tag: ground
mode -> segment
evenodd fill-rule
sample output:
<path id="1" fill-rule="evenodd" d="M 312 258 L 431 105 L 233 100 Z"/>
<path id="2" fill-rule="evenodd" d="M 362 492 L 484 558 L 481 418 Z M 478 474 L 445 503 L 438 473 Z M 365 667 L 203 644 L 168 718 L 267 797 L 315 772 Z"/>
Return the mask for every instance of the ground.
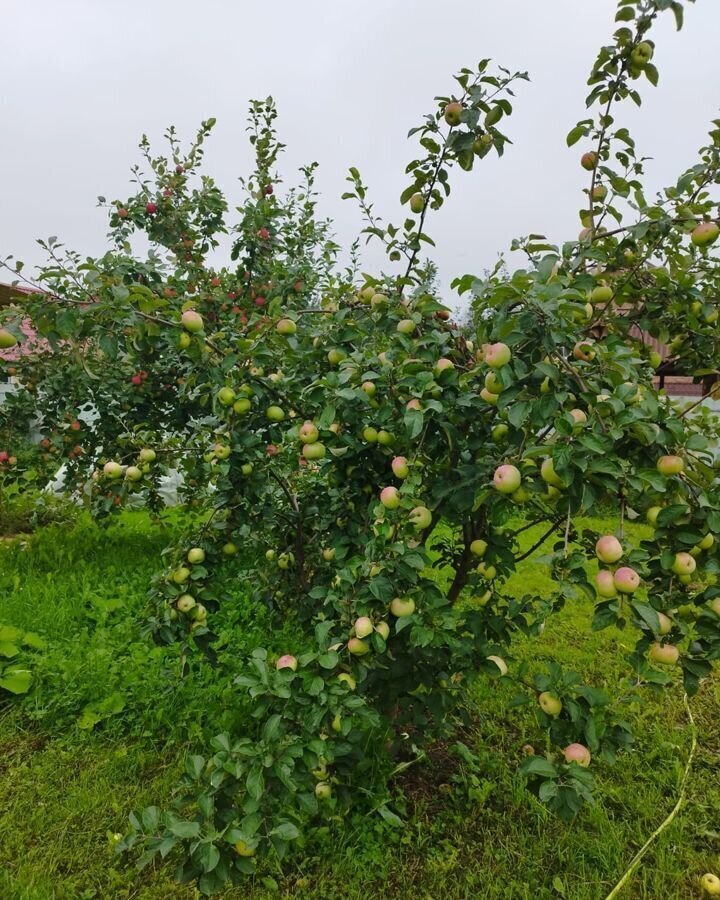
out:
<path id="1" fill-rule="evenodd" d="M 208 665 L 180 682 L 176 649 L 155 648 L 139 630 L 149 579 L 161 564 L 160 550 L 183 524 L 178 516 L 162 531 L 134 512 L 106 531 L 83 521 L 74 529 L 42 528 L 29 543 L 14 541 L 0 548 L 0 622 L 37 632 L 47 640 L 47 649 L 33 656 L 37 687 L 26 702 L 0 707 L 0 892 L 2 900 L 171 900 L 196 896 L 192 888 L 174 883 L 171 865 L 139 873 L 113 854 L 107 836 L 125 828 L 129 809 L 167 802 L 184 752 L 197 752 L 202 733 L 242 724 L 242 698 Z M 464 763 L 454 741 L 434 747 L 427 762 L 409 769 L 402 783 L 407 800 L 397 806 L 407 823 L 401 831 L 370 817 L 329 825 L 280 870 L 269 870 L 256 883 L 224 892 L 224 900 L 299 897 L 321 900 L 506 898 L 596 900 L 606 897 L 635 853 L 675 804 L 692 737 L 680 690 L 649 696 L 626 714 L 637 736 L 636 746 L 613 766 L 597 766 L 598 802 L 569 825 L 553 818 L 528 794 L 516 772 L 524 742 L 540 746 L 531 708 L 507 708 L 515 689 L 487 679 L 471 696 L 472 725 L 457 738 L 476 754 L 476 763 Z M 697 878 L 707 871 L 720 871 L 720 728 L 720 678 L 706 682 L 691 703 L 700 743 L 689 781 L 687 805 L 654 845 L 621 897 L 684 900 L 698 895 Z M 577 600 L 549 622 L 541 638 L 519 644 L 514 657 L 535 664 L 554 659 L 581 672 L 585 679 L 612 691 L 624 673 L 623 654 L 633 637 L 613 629 L 591 633 L 592 603 Z M 238 660 L 266 637 L 265 616 L 240 598 L 223 622 L 224 657 Z M 512 584 L 517 591 L 531 580 L 543 593 L 553 590 L 543 562 L 525 565 Z M 181 746 L 171 735 L 184 734 Z"/>

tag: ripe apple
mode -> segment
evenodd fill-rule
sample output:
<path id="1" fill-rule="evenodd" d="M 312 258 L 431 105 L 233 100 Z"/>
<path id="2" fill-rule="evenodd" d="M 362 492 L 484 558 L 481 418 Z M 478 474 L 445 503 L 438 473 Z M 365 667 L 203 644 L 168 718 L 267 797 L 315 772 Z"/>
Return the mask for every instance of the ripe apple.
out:
<path id="1" fill-rule="evenodd" d="M 153 202 L 148 202 L 145 207 L 146 213 L 150 215 L 154 215 L 157 211 L 157 205 Z"/>
<path id="2" fill-rule="evenodd" d="M 156 457 L 156 451 L 150 448 L 142 448 L 139 453 L 139 460 L 144 463 L 151 463 L 155 461 Z"/>
<path id="3" fill-rule="evenodd" d="M 194 310 L 190 309 L 182 313 L 181 320 L 181 324 L 188 332 L 197 333 L 203 330 L 204 325 L 202 316 Z"/>
<path id="4" fill-rule="evenodd" d="M 432 521 L 432 514 L 428 508 L 424 506 L 419 506 L 410 511 L 409 518 L 410 523 L 414 525 L 416 529 L 423 530 L 429 527 Z"/>
<path id="5" fill-rule="evenodd" d="M 695 572 L 697 565 L 695 560 L 689 553 L 683 552 L 679 552 L 675 554 L 675 558 L 671 567 L 673 572 L 678 575 L 690 575 Z"/>
<path id="6" fill-rule="evenodd" d="M 512 354 L 510 348 L 504 343 L 498 342 L 486 346 L 484 350 L 484 362 L 493 369 L 500 368 L 510 362 Z"/>
<path id="7" fill-rule="evenodd" d="M 656 524 L 658 516 L 662 509 L 662 506 L 652 506 L 647 510 L 646 515 L 646 519 L 648 523 L 654 526 Z"/>
<path id="8" fill-rule="evenodd" d="M 392 510 L 398 508 L 400 501 L 400 496 L 398 490 L 393 486 L 389 486 L 382 489 L 380 493 L 380 501 L 385 508 Z"/>
<path id="9" fill-rule="evenodd" d="M 684 470 L 684 461 L 680 456 L 674 455 L 664 455 L 659 458 L 657 462 L 657 469 L 662 475 L 669 476 L 679 474 Z"/>
<path id="10" fill-rule="evenodd" d="M 220 404 L 224 406 L 229 406 L 233 404 L 235 400 L 235 393 L 232 388 L 225 386 L 218 391 L 217 398 Z"/>
<path id="11" fill-rule="evenodd" d="M 242 415 L 248 412 L 251 408 L 251 402 L 247 397 L 243 397 L 236 400 L 233 404 L 233 409 L 236 414 Z"/>
<path id="12" fill-rule="evenodd" d="M 409 468 L 407 459 L 403 456 L 399 456 L 392 459 L 391 465 L 393 473 L 398 479 L 405 479 L 409 473 Z"/>
<path id="13" fill-rule="evenodd" d="M 460 123 L 463 107 L 461 103 L 456 101 L 452 101 L 445 106 L 444 113 L 444 117 L 447 124 L 453 127 Z"/>
<path id="14" fill-rule="evenodd" d="M 122 467 L 118 462 L 110 461 L 103 466 L 103 473 L 108 477 L 112 479 L 118 479 L 122 474 Z"/>
<path id="15" fill-rule="evenodd" d="M 650 646 L 648 655 L 651 662 L 666 665 L 674 665 L 678 662 L 680 655 L 679 651 L 677 647 L 669 643 L 661 644 L 656 642 Z"/>
<path id="16" fill-rule="evenodd" d="M 481 539 L 476 539 L 471 542 L 470 547 L 470 552 L 474 555 L 480 558 L 484 557 L 487 550 L 488 545 L 486 541 Z"/>
<path id="17" fill-rule="evenodd" d="M 362 656 L 370 652 L 370 647 L 362 640 L 356 637 L 348 639 L 347 647 L 349 652 L 353 655 Z"/>
<path id="18" fill-rule="evenodd" d="M 607 535 L 600 537 L 596 544 L 595 551 L 597 556 L 600 561 L 606 564 L 612 564 L 618 561 L 623 555 L 623 548 L 619 540 L 614 535 Z"/>
<path id="19" fill-rule="evenodd" d="M 704 222 L 697 225 L 693 230 L 691 234 L 691 240 L 694 245 L 701 247 L 713 244 L 717 239 L 720 233 L 720 229 L 715 222 Z"/>
<path id="20" fill-rule="evenodd" d="M 188 562 L 192 564 L 198 564 L 204 562 L 206 555 L 204 549 L 198 547 L 194 547 L 189 550 L 187 556 Z"/>
<path id="21" fill-rule="evenodd" d="M 237 546 L 232 542 L 228 542 L 223 545 L 222 550 L 223 554 L 227 556 L 233 556 L 237 554 L 238 550 Z"/>
<path id="22" fill-rule="evenodd" d="M 372 398 L 376 394 L 377 388 L 376 384 L 370 380 L 362 382 L 361 389 L 365 392 L 368 397 Z"/>
<path id="23" fill-rule="evenodd" d="M 401 618 L 409 616 L 413 614 L 415 610 L 415 601 L 411 598 L 406 598 L 396 597 L 391 602 L 389 608 L 391 613 L 398 618 Z"/>
<path id="24" fill-rule="evenodd" d="M 340 673 L 338 676 L 338 681 L 347 685 L 350 690 L 356 690 L 356 680 L 351 674 L 347 673 Z"/>
<path id="25" fill-rule="evenodd" d="M 581 341 L 575 344 L 572 355 L 576 360 L 589 362 L 593 360 L 595 356 L 595 350 L 593 349 L 592 342 L 585 340 L 586 341 Z"/>
<path id="26" fill-rule="evenodd" d="M 591 755 L 589 750 L 584 745 L 577 743 L 572 743 L 563 750 L 565 760 L 568 764 L 574 762 L 584 767 L 588 767 L 591 760 Z"/>
<path id="27" fill-rule="evenodd" d="M 182 584 L 186 582 L 190 576 L 190 571 L 186 566 L 181 566 L 172 572 L 171 576 L 171 580 L 176 584 Z"/>
<path id="28" fill-rule="evenodd" d="M 279 657 L 276 663 L 276 668 L 278 671 L 285 668 L 288 668 L 295 672 L 298 667 L 298 661 L 293 655 L 287 654 Z"/>
<path id="29" fill-rule="evenodd" d="M 366 616 L 363 616 L 356 619 L 353 628 L 356 637 L 360 639 L 367 637 L 374 631 L 374 627 L 370 618 Z"/>
<path id="30" fill-rule="evenodd" d="M 504 676 L 508 674 L 508 668 L 507 664 L 503 658 L 495 655 L 487 656 L 487 660 L 493 662 L 499 670 L 501 676 Z"/>
<path id="31" fill-rule="evenodd" d="M 390 634 L 390 627 L 388 623 L 384 620 L 377 623 L 375 627 L 376 632 L 381 636 L 383 640 L 387 642 Z"/>
<path id="32" fill-rule="evenodd" d="M 601 597 L 611 598 L 616 596 L 616 590 L 614 582 L 613 573 L 607 570 L 600 570 L 595 577 L 596 590 Z"/>
<path id="33" fill-rule="evenodd" d="M 720 878 L 712 873 L 705 873 L 700 879 L 700 886 L 707 897 L 720 897 Z"/>
<path id="34" fill-rule="evenodd" d="M 126 468 L 125 473 L 125 480 L 132 482 L 136 482 L 141 480 L 143 474 L 140 468 L 131 465 Z"/>
<path id="35" fill-rule="evenodd" d="M 554 718 L 559 715 L 563 708 L 562 701 L 552 693 L 548 691 L 544 691 L 538 697 L 538 702 L 543 712 L 548 715 Z"/>
<path id="36" fill-rule="evenodd" d="M 576 426 L 580 426 L 584 425 L 587 421 L 587 414 L 583 410 L 576 408 L 570 410 L 569 414 L 573 419 Z"/>
<path id="37" fill-rule="evenodd" d="M 445 371 L 451 370 L 455 368 L 454 363 L 449 359 L 444 357 L 439 359 L 436 363 L 434 367 L 434 374 L 436 377 L 440 375 Z"/>
<path id="38" fill-rule="evenodd" d="M 127 209 L 123 207 L 119 207 L 117 210 L 117 214 L 119 218 L 123 219 L 127 218 L 129 213 Z"/>
<path id="39" fill-rule="evenodd" d="M 326 453 L 326 448 L 321 442 L 317 441 L 313 443 L 307 443 L 303 445 L 302 452 L 303 457 L 309 461 L 319 460 L 325 457 Z"/>
<path id="40" fill-rule="evenodd" d="M 422 404 L 418 398 L 412 398 L 407 402 L 406 407 L 407 410 L 422 410 Z"/>
<path id="41" fill-rule="evenodd" d="M 583 154 L 580 161 L 583 168 L 588 171 L 595 169 L 598 163 L 598 156 L 596 152 L 592 151 Z"/>
<path id="42" fill-rule="evenodd" d="M 322 556 L 325 562 L 329 562 L 335 559 L 336 553 L 336 548 L 326 548 L 322 550 Z"/>
<path id="43" fill-rule="evenodd" d="M 424 199 L 422 193 L 415 193 L 409 198 L 409 203 L 411 211 L 415 214 L 419 214 L 423 212 L 424 206 Z"/>
<path id="44" fill-rule="evenodd" d="M 322 781 L 315 786 L 315 793 L 316 797 L 320 800 L 329 800 L 332 795 L 332 790 L 331 786 L 328 782 Z"/>
<path id="45" fill-rule="evenodd" d="M 279 334 L 286 336 L 294 335 L 297 331 L 297 325 L 291 318 L 281 318 L 276 325 L 276 329 Z"/>
<path id="46" fill-rule="evenodd" d="M 415 322 L 411 319 L 402 319 L 397 323 L 396 330 L 399 334 L 410 335 L 414 332 L 415 328 Z"/>
<path id="47" fill-rule="evenodd" d="M 178 599 L 176 605 L 178 610 L 183 613 L 187 613 L 196 606 L 196 602 L 193 596 L 189 594 L 183 594 Z"/>
<path id="48" fill-rule="evenodd" d="M 614 583 L 617 590 L 622 593 L 627 594 L 635 593 L 640 584 L 640 578 L 637 572 L 630 567 L 625 566 L 617 569 L 614 575 Z"/>
<path id="49" fill-rule="evenodd" d="M 495 489 L 504 494 L 510 494 L 517 490 L 520 486 L 522 480 L 520 471 L 513 465 L 506 464 L 498 467 L 494 472 L 493 481 Z"/>
<path id="50" fill-rule="evenodd" d="M 548 484 L 557 487 L 563 486 L 563 480 L 555 473 L 553 458 L 546 458 L 541 465 L 540 473 L 543 480 Z"/>

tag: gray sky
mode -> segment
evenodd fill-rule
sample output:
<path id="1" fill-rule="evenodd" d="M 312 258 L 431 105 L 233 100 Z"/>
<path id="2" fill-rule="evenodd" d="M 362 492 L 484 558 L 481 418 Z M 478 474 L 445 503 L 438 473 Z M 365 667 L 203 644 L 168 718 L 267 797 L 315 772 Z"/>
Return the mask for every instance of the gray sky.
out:
<path id="1" fill-rule="evenodd" d="M 320 162 L 321 211 L 335 220 L 338 239 L 348 245 L 361 225 L 353 203 L 340 200 L 348 165 L 358 166 L 382 217 L 400 222 L 399 192 L 405 187 L 404 166 L 414 155 L 406 134 L 432 106 L 433 95 L 451 92 L 453 72 L 486 56 L 509 68 L 529 70 L 532 81 L 518 85 L 515 113 L 504 128 L 514 142 L 501 161 L 489 157 L 470 173 L 456 172 L 451 200 L 429 223 L 444 286 L 457 274 L 483 272 L 517 235 L 538 231 L 560 241 L 577 235 L 585 174 L 577 162 L 583 144 L 567 149 L 564 135 L 584 113 L 585 80 L 598 48 L 612 34 L 615 0 L 396 0 L 274 0 L 273 4 L 243 0 L 124 0 L 123 4 L 88 0 L 5 0 L 0 38 L 0 255 L 11 253 L 33 265 L 42 259 L 34 238 L 55 235 L 85 255 L 104 249 L 105 212 L 95 208 L 96 196 L 126 197 L 130 164 L 139 160 L 136 141 L 146 131 L 157 147 L 165 126 L 175 123 L 181 136 L 190 138 L 200 120 L 214 115 L 219 121 L 206 153 L 206 167 L 233 202 L 241 197 L 235 176 L 247 173 L 251 156 L 244 132 L 247 99 L 273 94 L 279 104 L 279 136 L 289 147 L 280 166 L 287 181 L 304 162 Z M 705 141 L 709 120 L 718 116 L 717 42 L 720 31 L 720 2 L 700 0 L 687 10 L 685 29 L 677 35 L 669 12 L 654 33 L 661 85 L 654 90 L 643 79 L 644 107 L 625 110 L 619 118 L 630 126 L 641 153 L 654 156 L 647 184 L 654 189 L 672 181 Z M 376 252 L 366 251 L 367 269 L 380 260 Z"/>

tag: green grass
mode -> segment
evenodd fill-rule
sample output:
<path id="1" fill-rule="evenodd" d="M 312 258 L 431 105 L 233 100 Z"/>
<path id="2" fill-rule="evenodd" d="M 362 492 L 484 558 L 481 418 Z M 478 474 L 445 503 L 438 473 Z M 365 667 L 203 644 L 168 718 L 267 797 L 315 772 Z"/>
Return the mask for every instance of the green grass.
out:
<path id="1" fill-rule="evenodd" d="M 227 642 L 222 671 L 198 664 L 187 679 L 178 679 L 176 649 L 154 647 L 138 628 L 150 578 L 161 564 L 160 551 L 183 524 L 177 520 L 165 533 L 152 528 L 138 512 L 103 532 L 83 520 L 73 532 L 44 529 L 29 543 L 0 550 L 0 621 L 42 634 L 49 646 L 36 660 L 37 688 L 26 703 L 0 712 L 0 897 L 4 900 L 89 900 L 95 898 L 166 900 L 195 897 L 194 889 L 174 883 L 171 865 L 138 873 L 111 853 L 107 834 L 124 830 L 129 809 L 167 802 L 184 752 L 197 750 L 203 735 L 242 723 L 242 699 L 229 685 L 228 669 L 268 634 L 268 618 L 242 601 L 226 624 Z M 372 817 L 330 824 L 292 857 L 282 872 L 266 871 L 277 883 L 257 881 L 223 893 L 225 900 L 299 896 L 321 900 L 384 898 L 513 898 L 595 900 L 606 896 L 637 849 L 674 806 L 691 741 L 680 691 L 653 694 L 627 712 L 638 742 L 612 767 L 597 765 L 598 802 L 569 825 L 555 820 L 529 794 L 516 774 L 524 742 L 539 743 L 531 708 L 508 709 L 514 689 L 484 680 L 472 695 L 473 726 L 461 738 L 478 755 L 478 764 L 470 771 L 448 747 L 438 747 L 428 762 L 410 769 L 404 781 L 407 827 L 395 831 Z M 720 681 L 706 682 L 692 703 L 700 744 L 688 787 L 688 805 L 656 842 L 622 897 L 683 900 L 697 896 L 697 878 L 706 871 L 720 871 Z M 591 633 L 592 603 L 577 601 L 552 618 L 540 639 L 519 644 L 515 656 L 534 665 L 553 659 L 580 672 L 587 681 L 611 690 L 625 673 L 623 656 L 633 637 L 613 629 Z M 79 728 L 84 708 L 113 692 L 123 695 L 125 706 L 90 731 Z M 553 592 L 546 565 L 527 563 L 510 584 L 512 590 Z M 167 739 L 173 729 L 188 736 L 182 747 Z"/>

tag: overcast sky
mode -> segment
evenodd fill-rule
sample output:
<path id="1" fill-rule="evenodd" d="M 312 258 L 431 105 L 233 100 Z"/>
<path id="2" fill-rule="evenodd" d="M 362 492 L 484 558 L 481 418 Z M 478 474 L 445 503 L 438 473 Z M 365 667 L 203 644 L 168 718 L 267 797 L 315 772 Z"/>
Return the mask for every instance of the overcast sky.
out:
<path id="1" fill-rule="evenodd" d="M 358 166 L 382 217 L 401 222 L 398 196 L 405 186 L 404 167 L 414 151 L 405 134 L 433 107 L 432 97 L 452 91 L 452 73 L 487 56 L 509 68 L 529 71 L 531 82 L 518 85 L 515 113 L 504 128 L 514 142 L 502 160 L 487 159 L 471 173 L 456 172 L 451 200 L 429 224 L 445 289 L 456 274 L 483 272 L 517 235 L 536 231 L 561 241 L 576 236 L 585 174 L 577 163 L 582 144 L 567 150 L 565 134 L 584 114 L 585 79 L 599 46 L 612 35 L 615 0 L 323 0 L 274 0 L 273 4 L 243 0 L 125 0 L 120 4 L 93 0 L 4 0 L 0 49 L 0 255 L 11 253 L 33 265 L 42 260 L 34 239 L 54 235 L 85 255 L 103 251 L 107 214 L 95 207 L 96 196 L 127 197 L 129 166 L 140 159 L 135 145 L 144 131 L 156 144 L 169 123 L 188 139 L 201 119 L 213 116 L 219 120 L 206 155 L 206 167 L 233 201 L 241 197 L 235 176 L 246 173 L 252 156 L 244 133 L 247 99 L 272 95 L 278 100 L 280 137 L 289 146 L 280 167 L 287 181 L 301 164 L 318 160 L 323 213 L 335 219 L 338 239 L 348 245 L 361 226 L 356 207 L 340 198 L 348 165 Z M 643 80 L 644 106 L 622 114 L 636 138 L 639 151 L 655 157 L 648 170 L 653 189 L 671 182 L 705 141 L 709 120 L 719 115 L 718 46 L 720 2 L 700 0 L 687 10 L 685 30 L 676 35 L 671 14 L 666 13 L 654 34 L 661 85 L 654 90 Z M 367 269 L 380 258 L 368 250 Z"/>

